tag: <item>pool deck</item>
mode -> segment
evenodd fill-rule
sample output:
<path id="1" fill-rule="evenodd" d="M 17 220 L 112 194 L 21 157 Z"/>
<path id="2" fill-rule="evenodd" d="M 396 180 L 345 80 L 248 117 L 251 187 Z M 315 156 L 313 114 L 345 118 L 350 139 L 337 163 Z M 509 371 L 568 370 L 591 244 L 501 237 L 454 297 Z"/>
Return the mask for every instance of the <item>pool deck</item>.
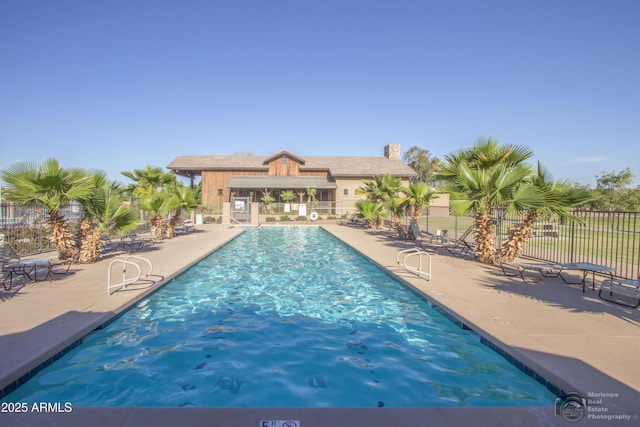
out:
<path id="1" fill-rule="evenodd" d="M 583 294 L 579 285 L 567 285 L 559 279 L 548 278 L 534 285 L 503 276 L 499 268 L 441 254 L 432 255 L 433 278 L 428 282 L 400 268 L 395 262 L 397 251 L 416 245 L 392 238 L 382 232 L 374 232 L 333 224 L 322 224 L 326 229 L 416 289 L 441 309 L 564 391 L 574 391 L 592 400 L 587 406 L 589 412 L 578 423 L 570 423 L 555 415 L 553 406 L 542 407 L 470 408 L 146 408 L 73 407 L 70 413 L 56 412 L 0 413 L 0 425 L 22 426 L 47 425 L 69 426 L 84 425 L 100 426 L 169 425 L 261 426 L 261 420 L 299 420 L 302 427 L 374 426 L 505 426 L 552 425 L 639 425 L 640 404 L 640 311 L 602 301 L 590 287 Z M 113 257 L 91 265 L 73 265 L 69 275 L 54 277 L 52 281 L 19 285 L 10 291 L 0 290 L 0 388 L 7 387 L 153 290 L 155 286 L 144 284 L 106 296 L 107 269 Z M 222 228 L 218 225 L 199 225 L 197 231 L 149 246 L 137 254 L 152 260 L 155 274 L 164 276 L 164 283 L 240 233 L 241 229 Z M 586 419 L 602 414 L 613 416 L 625 414 L 631 417 L 628 421 Z"/>

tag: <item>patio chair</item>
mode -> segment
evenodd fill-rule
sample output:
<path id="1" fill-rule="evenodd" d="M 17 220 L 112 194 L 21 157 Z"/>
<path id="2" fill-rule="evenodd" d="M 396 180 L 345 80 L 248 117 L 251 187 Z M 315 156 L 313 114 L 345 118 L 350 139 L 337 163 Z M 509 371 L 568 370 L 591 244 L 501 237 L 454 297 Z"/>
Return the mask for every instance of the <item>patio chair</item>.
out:
<path id="1" fill-rule="evenodd" d="M 606 301 L 633 308 L 640 306 L 640 280 L 628 279 L 611 279 L 603 281 L 599 293 L 599 297 Z"/>
<path id="2" fill-rule="evenodd" d="M 347 220 L 346 225 L 358 228 L 366 228 L 368 227 L 367 222 L 363 219 L 357 218 L 355 214 L 354 214 Z"/>
<path id="3" fill-rule="evenodd" d="M 56 261 L 51 257 L 22 259 L 8 242 L 2 242 L 2 271 L 9 274 L 11 281 L 16 276 L 23 276 L 34 282 L 38 280 L 38 270 L 45 270 L 46 274 L 43 280 L 52 280 L 52 276 L 56 274 L 67 274 L 73 260 L 71 259 L 63 261 Z"/>
<path id="4" fill-rule="evenodd" d="M 2 284 L 5 290 L 7 291 L 11 290 L 13 283 L 13 275 L 11 271 L 10 270 L 8 271 L 0 270 L 0 281 Z"/>
<path id="5" fill-rule="evenodd" d="M 428 232 L 422 231 L 415 220 L 409 220 L 409 236 L 415 240 L 417 240 L 423 250 L 435 252 L 439 248 L 444 246 L 450 243 L 446 230 L 443 230 L 439 233 L 434 234 Z"/>
<path id="6" fill-rule="evenodd" d="M 117 238 L 112 238 L 105 234 L 104 233 L 101 239 L 101 255 L 105 255 L 111 253 L 117 253 L 126 252 L 131 253 L 136 252 L 143 248 L 146 244 L 145 240 L 139 237 L 134 233 L 128 233 Z"/>
<path id="7" fill-rule="evenodd" d="M 454 244 L 449 246 L 445 246 L 445 249 L 453 256 L 460 257 L 464 257 L 471 252 L 472 254 L 474 249 L 472 245 L 465 240 L 470 235 L 474 228 L 471 226 L 456 240 Z"/>
<path id="8" fill-rule="evenodd" d="M 184 233 L 188 233 L 194 231 L 195 229 L 194 225 L 192 220 L 187 219 L 183 221 L 180 225 L 175 228 L 175 233 L 177 234 Z"/>
<path id="9" fill-rule="evenodd" d="M 507 277 L 520 277 L 524 283 L 537 283 L 547 277 L 558 277 L 563 269 L 562 265 L 551 263 L 537 263 L 515 262 L 510 262 L 498 261 L 501 267 L 503 274 Z M 536 279 L 535 277 L 526 276 L 524 271 L 534 271 L 540 274 L 540 278 Z M 507 271 L 510 269 L 516 271 L 514 272 Z"/>

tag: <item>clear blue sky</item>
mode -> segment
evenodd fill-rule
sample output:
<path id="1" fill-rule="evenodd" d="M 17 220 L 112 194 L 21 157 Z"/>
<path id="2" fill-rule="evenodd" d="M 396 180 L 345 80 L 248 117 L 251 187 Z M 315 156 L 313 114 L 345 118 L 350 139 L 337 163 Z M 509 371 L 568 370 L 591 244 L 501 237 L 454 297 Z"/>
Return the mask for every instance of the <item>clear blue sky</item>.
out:
<path id="1" fill-rule="evenodd" d="M 529 146 L 555 178 L 569 178 L 594 187 L 596 175 L 631 167 L 640 183 L 640 0 L 387 0 L 57 0 L 0 0 L 0 170 L 17 161 L 57 158 L 63 166 L 104 169 L 111 178 L 128 182 L 119 172 L 149 165 L 164 167 L 178 155 L 253 153 L 267 156 L 286 149 L 298 155 L 382 155 L 384 144 L 399 143 L 404 151 L 415 144 L 442 159 L 446 153 L 471 146 L 478 137 L 489 136 L 502 142 Z"/>

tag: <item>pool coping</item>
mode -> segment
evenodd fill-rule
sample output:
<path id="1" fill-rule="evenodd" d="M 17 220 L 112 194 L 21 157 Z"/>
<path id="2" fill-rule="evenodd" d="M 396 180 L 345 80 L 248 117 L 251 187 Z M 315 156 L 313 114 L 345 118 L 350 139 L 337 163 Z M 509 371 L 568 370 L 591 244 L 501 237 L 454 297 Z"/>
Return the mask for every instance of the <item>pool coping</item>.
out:
<path id="1" fill-rule="evenodd" d="M 498 267 L 481 264 L 469 257 L 459 258 L 437 253 L 432 254 L 433 273 L 432 280 L 428 281 L 408 272 L 396 264 L 396 255 L 400 250 L 417 247 L 415 242 L 402 241 L 383 231 L 350 230 L 350 227 L 329 225 L 323 228 L 373 262 L 383 268 L 452 318 L 479 334 L 483 341 L 508 359 L 513 358 L 517 367 L 521 363 L 524 371 L 530 370 L 530 375 L 541 379 L 566 392 L 579 393 L 582 397 L 601 392 L 617 392 L 619 396 L 604 403 L 608 412 L 640 413 L 635 404 L 640 398 L 640 370 L 632 357 L 620 357 L 630 369 L 617 376 L 605 371 L 607 359 L 612 361 L 610 365 L 615 365 L 614 356 L 639 354 L 632 349 L 640 350 L 640 311 L 604 302 L 597 297 L 598 289 L 582 294 L 580 289 L 562 284 L 558 280 L 548 279 L 534 286 L 504 277 Z M 580 333 L 570 332 L 566 339 L 583 343 L 581 348 L 572 347 L 567 349 L 553 348 L 558 342 L 552 331 L 526 324 L 527 320 L 517 310 L 524 304 L 532 315 L 538 312 L 545 316 L 543 323 L 554 324 L 575 322 L 586 325 Z M 600 335 L 609 328 L 620 332 L 602 348 L 584 345 L 589 338 L 607 341 Z M 498 319 L 478 308 L 482 303 L 500 307 Z M 557 293 L 557 299 L 550 302 L 541 298 L 547 292 Z M 495 304 L 494 298 L 515 306 Z M 591 338 L 587 329 L 591 326 L 595 332 Z M 538 293 L 526 294 L 536 288 L 541 289 Z M 562 304 L 570 305 L 574 312 L 568 310 Z M 512 323 L 504 327 L 499 322 Z M 582 305 L 586 308 L 581 311 L 576 310 Z M 559 333 L 560 340 L 565 336 Z"/>
<path id="2" fill-rule="evenodd" d="M 424 281 L 397 269 L 393 262 L 400 242 L 389 238 L 380 233 L 372 233 L 362 230 L 354 230 L 349 227 L 324 224 L 323 228 L 398 278 L 404 283 L 409 283 L 429 300 L 483 336 L 491 342 L 513 354 L 514 349 L 527 363 L 540 369 L 541 375 L 562 380 L 557 370 L 549 367 L 545 360 L 532 358 L 529 349 L 522 350 L 503 335 L 482 327 L 482 323 L 462 311 L 463 315 L 449 307 L 451 300 L 447 300 L 448 294 L 441 297 L 434 293 L 428 286 L 432 284 L 439 286 L 440 269 L 450 268 L 452 262 L 454 272 L 461 268 L 482 271 L 482 266 L 478 266 L 474 261 L 454 259 L 450 257 L 438 257 L 434 265 L 436 275 L 433 283 Z M 520 419 L 524 423 L 544 419 L 547 425 L 564 425 L 562 419 L 555 416 L 553 407 L 517 407 L 513 408 L 405 408 L 401 410 L 394 408 L 384 408 L 384 414 L 398 413 L 403 419 L 404 425 L 411 425 L 411 418 L 416 416 L 420 419 L 427 418 L 434 421 L 434 425 L 466 425 L 458 423 L 451 423 L 452 418 L 469 416 L 469 421 L 478 421 L 478 416 L 489 423 L 479 425 L 502 425 L 500 420 L 506 425 L 503 414 L 509 414 L 509 425 L 514 425 L 514 417 Z M 164 261 L 172 265 L 164 270 L 166 277 L 163 283 L 167 282 L 193 264 L 238 235 L 242 229 L 226 235 L 221 227 L 203 226 L 200 233 L 189 236 L 181 236 L 165 243 L 161 250 L 151 254 L 160 262 Z M 128 425 L 147 416 L 157 417 L 152 414 L 184 413 L 178 409 L 194 410 L 187 414 L 203 414 L 202 425 L 205 420 L 220 419 L 221 425 L 256 425 L 239 423 L 238 409 L 219 408 L 74 408 L 74 415 L 49 414 L 64 425 L 65 419 L 71 420 L 98 413 L 112 414 L 116 418 L 123 416 L 121 425 Z M 339 408 L 255 408 L 250 410 L 242 409 L 256 416 L 261 413 L 261 420 L 269 414 L 279 414 L 283 416 L 291 414 L 299 414 L 305 421 L 304 427 L 315 425 L 353 425 L 340 423 L 344 414 L 349 412 Z M 87 322 L 82 315 L 74 319 L 80 323 L 85 322 L 83 327 L 65 334 L 57 334 L 59 349 L 70 344 L 95 329 L 96 324 L 103 324 L 118 315 L 112 304 L 100 319 L 93 318 L 93 322 Z M 68 290 L 78 284 L 80 272 L 85 281 L 97 280 L 104 277 L 105 263 L 82 267 L 75 278 L 63 278 L 52 282 L 51 287 L 59 288 L 60 293 Z M 352 410 L 351 420 L 358 419 L 360 413 L 368 421 L 369 425 L 383 425 L 381 414 L 360 408 Z M 156 288 L 143 290 L 137 295 L 127 292 L 126 297 L 118 298 L 120 312 Z M 48 284 L 40 282 L 25 287 L 25 298 L 39 299 L 29 294 L 41 287 L 46 291 Z M 88 305 L 72 306 L 74 310 L 82 310 L 103 309 L 105 305 L 95 301 Z M 3 345 L 3 353 L 27 341 L 27 336 L 15 338 L 9 343 L 9 347 Z M 17 421 L 29 419 L 36 422 L 40 419 L 51 421 L 46 414 L 33 414 L 29 417 L 18 417 Z M 47 351 L 42 351 L 42 346 L 26 344 L 27 350 L 40 351 L 40 363 L 48 355 Z M 611 377 L 614 381 L 603 381 L 604 386 L 626 386 Z M 620 407 L 626 407 L 621 400 L 610 405 L 612 411 Z M 566 385 L 577 388 L 585 386 L 579 382 L 569 381 Z M 38 326 L 50 324 L 56 329 L 55 318 L 51 318 Z M 5 323 L 0 322 L 1 338 L 6 338 Z M 592 373 L 598 369 L 593 367 L 582 367 L 582 371 Z M 6 320 L 7 311 L 3 309 L 0 313 L 0 320 Z M 331 424 L 316 424 L 319 419 L 331 420 Z M 93 295 L 88 298 L 104 300 L 104 295 Z M 163 420 L 170 419 L 164 414 L 158 421 L 164 426 Z M 6 366 L 0 373 L 6 381 Z M 44 334 L 36 334 L 34 338 L 42 340 Z M 636 393 L 638 388 L 626 387 Z M 11 304 L 23 305 L 15 300 Z M 0 304 L 9 302 L 1 299 Z M 637 374 L 632 380 L 638 381 Z M 47 342 L 52 337 L 47 335 Z M 632 320 L 637 323 L 637 317 Z M 600 379 L 604 376 L 595 376 Z"/>

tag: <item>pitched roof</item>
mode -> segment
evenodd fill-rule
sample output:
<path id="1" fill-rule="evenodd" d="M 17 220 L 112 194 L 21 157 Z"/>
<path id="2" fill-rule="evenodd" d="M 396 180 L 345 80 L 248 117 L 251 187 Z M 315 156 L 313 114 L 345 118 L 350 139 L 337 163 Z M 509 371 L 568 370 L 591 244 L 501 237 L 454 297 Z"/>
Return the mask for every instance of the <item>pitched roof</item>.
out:
<path id="1" fill-rule="evenodd" d="M 389 173 L 395 176 L 406 177 L 412 177 L 417 175 L 415 171 L 400 160 L 390 159 L 383 156 L 311 156 L 301 157 L 292 155 L 287 152 L 281 152 L 276 155 L 268 156 L 245 156 L 241 155 L 229 156 L 208 155 L 204 156 L 179 156 L 166 167 L 179 173 L 189 171 L 218 170 L 248 170 L 263 171 L 268 170 L 268 160 L 279 157 L 285 153 L 291 157 L 305 161 L 300 166 L 300 170 L 328 170 L 332 176 L 360 176 L 369 177 Z"/>

